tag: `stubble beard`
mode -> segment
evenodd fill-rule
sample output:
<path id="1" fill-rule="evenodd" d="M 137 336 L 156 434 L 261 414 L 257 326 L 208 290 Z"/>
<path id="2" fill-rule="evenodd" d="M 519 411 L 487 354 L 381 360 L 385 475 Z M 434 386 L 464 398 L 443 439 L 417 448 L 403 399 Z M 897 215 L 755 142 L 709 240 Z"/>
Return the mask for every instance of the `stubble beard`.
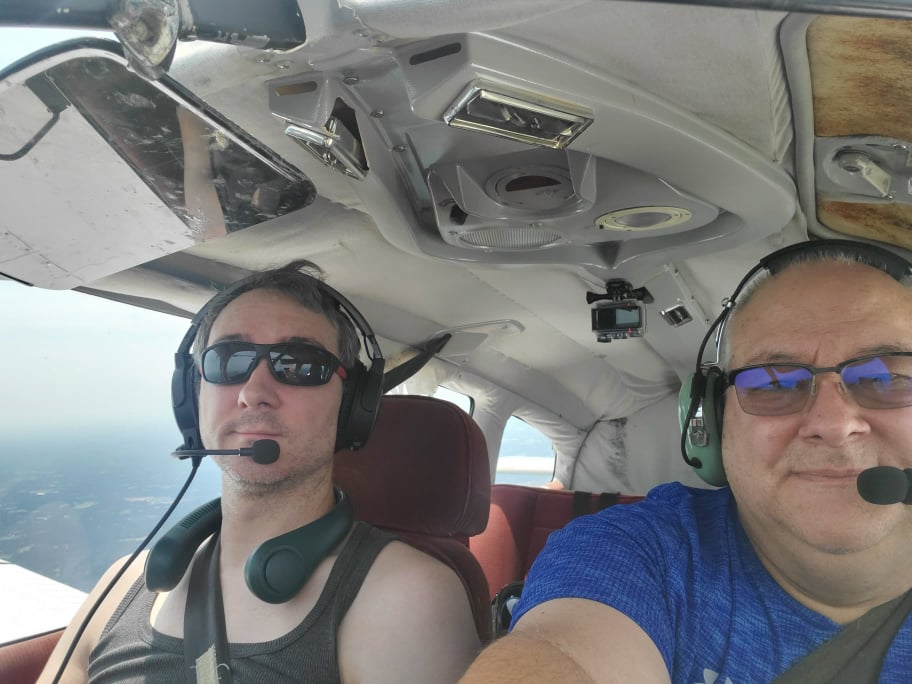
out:
<path id="1" fill-rule="evenodd" d="M 223 492 L 229 488 L 245 498 L 276 497 L 293 491 L 306 496 L 308 491 L 320 489 L 332 476 L 333 449 L 331 444 L 310 444 L 308 449 L 288 450 L 280 456 L 279 464 L 283 459 L 295 461 L 291 467 L 278 469 L 278 472 L 270 466 L 263 466 L 261 476 L 253 478 L 233 467 L 235 461 L 226 460 L 236 457 L 226 457 L 219 460 L 218 464 L 222 471 Z"/>

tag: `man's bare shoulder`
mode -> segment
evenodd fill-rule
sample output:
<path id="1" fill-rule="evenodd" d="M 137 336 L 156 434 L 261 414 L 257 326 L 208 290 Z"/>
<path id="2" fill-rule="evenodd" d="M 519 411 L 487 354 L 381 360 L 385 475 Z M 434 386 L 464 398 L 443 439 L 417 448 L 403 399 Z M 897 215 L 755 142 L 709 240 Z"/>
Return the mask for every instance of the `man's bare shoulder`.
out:
<path id="1" fill-rule="evenodd" d="M 454 571 L 441 561 L 403 541 L 395 540 L 388 543 L 378 555 L 371 570 L 374 581 L 395 582 L 401 580 L 401 570 L 408 570 L 415 580 L 420 581 L 436 582 L 441 581 L 445 582 L 450 578 L 461 584 Z"/>
<path id="2" fill-rule="evenodd" d="M 463 608 L 470 613 L 470 606 L 464 585 L 453 569 L 441 561 L 401 541 L 391 541 L 378 555 L 362 586 L 358 599 L 361 603 L 356 607 L 372 610 L 386 611 L 409 606 L 411 611 L 420 611 L 415 602 L 446 613 L 461 612 Z"/>
<path id="3" fill-rule="evenodd" d="M 340 629 L 340 661 L 345 681 L 395 682 L 399 681 L 454 682 L 465 670 L 477 654 L 480 646 L 466 590 L 456 573 L 442 562 L 400 541 L 393 541 L 386 546 L 377 557 Z"/>

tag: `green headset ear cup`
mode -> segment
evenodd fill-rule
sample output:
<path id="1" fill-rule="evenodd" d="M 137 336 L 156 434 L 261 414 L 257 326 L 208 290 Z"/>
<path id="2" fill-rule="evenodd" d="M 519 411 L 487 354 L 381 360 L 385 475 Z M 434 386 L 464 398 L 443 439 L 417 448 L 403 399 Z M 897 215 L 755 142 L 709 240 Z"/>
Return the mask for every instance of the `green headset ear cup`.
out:
<path id="1" fill-rule="evenodd" d="M 721 443 L 723 399 L 724 395 L 724 373 L 718 367 L 712 366 L 705 373 L 705 389 L 701 400 L 705 434 L 705 444 L 694 444 L 689 429 L 685 424 L 691 405 L 691 388 L 694 377 L 692 373 L 684 382 L 679 393 L 679 424 L 682 430 L 687 430 L 684 440 L 685 448 L 688 458 L 698 460 L 700 465 L 694 467 L 695 472 L 706 482 L 713 486 L 724 486 L 727 482 L 722 459 Z"/>

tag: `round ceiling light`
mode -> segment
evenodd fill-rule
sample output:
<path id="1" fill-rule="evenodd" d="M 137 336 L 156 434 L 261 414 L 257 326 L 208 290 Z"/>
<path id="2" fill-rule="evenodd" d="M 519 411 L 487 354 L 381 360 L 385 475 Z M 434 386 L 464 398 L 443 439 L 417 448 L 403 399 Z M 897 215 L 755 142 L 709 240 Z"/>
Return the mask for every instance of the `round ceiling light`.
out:
<path id="1" fill-rule="evenodd" d="M 595 224 L 601 229 L 621 231 L 638 231 L 665 228 L 687 222 L 692 216 L 691 211 L 680 207 L 658 206 L 642 206 L 615 211 L 602 215 L 596 219 Z"/>

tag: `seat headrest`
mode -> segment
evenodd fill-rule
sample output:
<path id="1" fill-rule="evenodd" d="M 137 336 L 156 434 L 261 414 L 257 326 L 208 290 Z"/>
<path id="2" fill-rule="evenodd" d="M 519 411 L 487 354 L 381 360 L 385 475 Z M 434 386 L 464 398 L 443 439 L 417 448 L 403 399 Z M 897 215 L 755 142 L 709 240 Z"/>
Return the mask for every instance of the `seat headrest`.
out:
<path id="1" fill-rule="evenodd" d="M 356 518 L 389 530 L 447 537 L 466 537 L 480 533 L 486 527 L 490 502 L 490 471 L 484 435 L 472 418 L 461 409 L 448 401 L 421 396 L 389 395 L 382 399 L 377 420 L 366 445 L 356 451 L 344 450 L 336 453 L 334 463 L 334 481 L 352 499 Z"/>

